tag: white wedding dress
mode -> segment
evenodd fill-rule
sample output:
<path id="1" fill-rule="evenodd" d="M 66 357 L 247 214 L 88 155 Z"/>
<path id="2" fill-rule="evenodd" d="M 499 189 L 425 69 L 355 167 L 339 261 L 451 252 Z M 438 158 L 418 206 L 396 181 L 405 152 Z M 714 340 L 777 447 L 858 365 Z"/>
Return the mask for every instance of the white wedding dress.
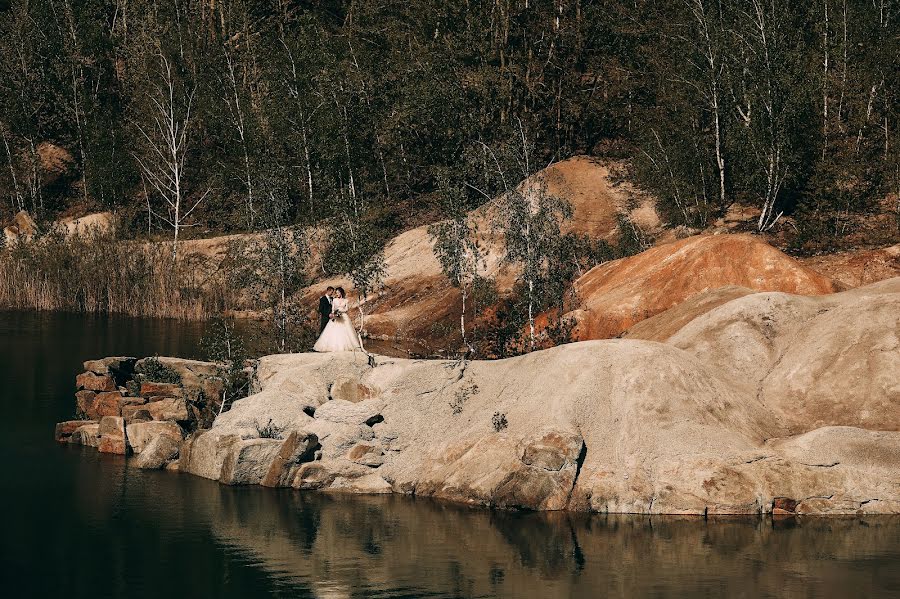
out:
<path id="1" fill-rule="evenodd" d="M 335 298 L 332 303 L 332 311 L 341 313 L 330 320 L 312 349 L 317 352 L 331 352 L 354 351 L 362 349 L 357 332 L 348 315 L 349 301 L 344 298 Z"/>

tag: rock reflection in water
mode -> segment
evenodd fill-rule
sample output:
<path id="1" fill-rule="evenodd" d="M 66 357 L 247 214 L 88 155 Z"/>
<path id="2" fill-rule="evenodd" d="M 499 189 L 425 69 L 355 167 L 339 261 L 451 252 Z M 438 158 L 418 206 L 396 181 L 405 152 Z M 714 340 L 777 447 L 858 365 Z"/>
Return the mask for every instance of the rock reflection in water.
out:
<path id="1" fill-rule="evenodd" d="M 234 489 L 198 480 L 203 492 L 195 497 L 215 539 L 235 549 L 288 586 L 296 584 L 322 597 L 384 596 L 507 596 L 522 597 L 703 595 L 742 596 L 873 596 L 900 588 L 900 518 L 889 517 L 773 521 L 751 518 L 704 520 L 698 518 L 605 516 L 492 512 L 400 497 L 343 496 L 286 490 Z"/>

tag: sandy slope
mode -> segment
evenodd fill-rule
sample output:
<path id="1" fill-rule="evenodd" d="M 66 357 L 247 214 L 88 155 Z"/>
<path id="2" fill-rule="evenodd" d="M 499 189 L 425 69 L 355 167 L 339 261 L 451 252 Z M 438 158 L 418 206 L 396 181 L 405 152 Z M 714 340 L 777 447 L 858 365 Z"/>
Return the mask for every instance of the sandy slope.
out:
<path id="1" fill-rule="evenodd" d="M 460 310 L 459 293 L 448 284 L 434 255 L 427 225 L 404 232 L 394 238 L 385 249 L 386 273 L 382 295 L 372 300 L 371 315 L 367 320 L 366 329 L 373 336 L 414 339 L 433 337 L 432 324 L 448 319 L 453 320 Z M 540 179 L 546 186 L 546 192 L 569 201 L 573 209 L 573 217 L 565 230 L 613 242 L 619 237 L 617 215 L 627 215 L 648 232 L 658 229 L 660 224 L 652 205 L 646 198 L 637 201 L 635 192 L 626 185 L 619 185 L 613 181 L 609 166 L 584 157 L 575 157 L 553 165 L 541 172 Z M 502 244 L 490 233 L 494 205 L 488 204 L 473 212 L 472 216 L 481 232 L 480 243 L 485 258 L 478 274 L 494 278 L 501 293 L 509 292 L 516 279 L 516 272 L 501 263 Z M 305 299 L 311 306 L 327 285 L 341 285 L 350 290 L 351 283 L 342 277 L 320 281 L 306 290 Z M 541 186 L 537 177 L 522 183 L 526 193 Z"/>

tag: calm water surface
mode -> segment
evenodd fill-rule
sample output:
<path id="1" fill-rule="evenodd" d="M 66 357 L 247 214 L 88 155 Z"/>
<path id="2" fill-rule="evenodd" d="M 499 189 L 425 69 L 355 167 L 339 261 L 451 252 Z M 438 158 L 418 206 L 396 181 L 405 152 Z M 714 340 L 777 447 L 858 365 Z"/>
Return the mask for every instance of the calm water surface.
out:
<path id="1" fill-rule="evenodd" d="M 348 497 L 284 490 L 227 487 L 186 475 L 130 469 L 122 458 L 53 443 L 53 423 L 73 416 L 73 379 L 84 359 L 115 354 L 196 356 L 200 325 L 154 320 L 0 312 L 0 397 L 5 423 L 0 440 L 0 514 L 4 515 L 0 549 L 0 589 L 8 597 L 372 597 L 900 597 L 900 520 L 891 518 L 831 519 L 777 522 L 755 519 L 720 520 L 495 513 L 397 497 Z"/>

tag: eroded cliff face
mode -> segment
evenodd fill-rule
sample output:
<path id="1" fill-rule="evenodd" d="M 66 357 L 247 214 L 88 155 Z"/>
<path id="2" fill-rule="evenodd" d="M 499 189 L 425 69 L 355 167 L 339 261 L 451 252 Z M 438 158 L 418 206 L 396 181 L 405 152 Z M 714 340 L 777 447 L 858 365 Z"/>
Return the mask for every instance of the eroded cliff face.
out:
<path id="1" fill-rule="evenodd" d="M 361 493 L 403 493 L 500 508 L 684 514 L 818 513 L 899 513 L 900 501 L 900 278 L 851 291 L 815 298 L 776 293 L 741 294 L 702 313 L 669 336 L 667 342 L 624 339 L 575 343 L 506 360 L 458 362 L 377 357 L 373 368 L 361 353 L 273 355 L 262 359 L 257 371 L 260 392 L 239 401 L 210 427 L 190 434 L 179 448 L 179 470 L 231 484 L 250 484 Z M 676 313 L 671 320 L 680 324 L 685 314 Z"/>

